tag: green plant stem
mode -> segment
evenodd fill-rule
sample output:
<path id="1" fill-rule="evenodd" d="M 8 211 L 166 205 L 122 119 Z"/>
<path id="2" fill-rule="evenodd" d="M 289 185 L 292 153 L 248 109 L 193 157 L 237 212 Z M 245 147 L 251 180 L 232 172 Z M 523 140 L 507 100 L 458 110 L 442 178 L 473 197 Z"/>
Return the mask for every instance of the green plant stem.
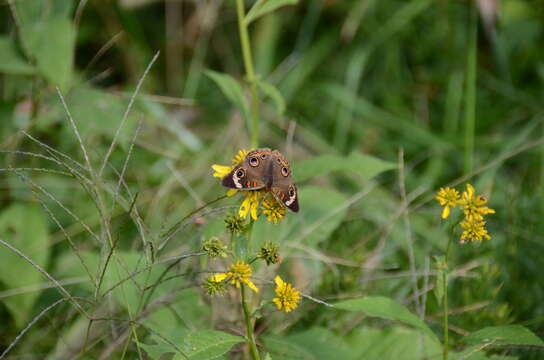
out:
<path id="1" fill-rule="evenodd" d="M 241 283 L 241 299 L 243 311 L 245 319 L 246 326 L 247 332 L 247 338 L 248 338 L 251 355 L 253 360 L 260 360 L 259 352 L 258 352 L 255 340 L 251 318 L 248 304 L 247 304 L 245 296 L 245 285 Z"/>
<path id="2" fill-rule="evenodd" d="M 477 54 L 477 11 L 475 5 L 469 4 L 468 15 L 469 20 L 468 25 L 468 39 L 467 58 L 465 74 L 465 129 L 465 145 L 464 168 L 465 174 L 471 173 L 473 166 L 473 161 L 474 147 L 476 102 Z"/>
<path id="3" fill-rule="evenodd" d="M 447 286 L 448 276 L 447 271 L 443 271 L 442 274 L 443 275 L 444 289 L 443 309 L 444 317 L 444 327 L 443 331 L 444 335 L 443 358 L 443 360 L 448 360 L 449 341 L 448 326 L 449 326 L 448 321 L 448 284 Z"/>
<path id="4" fill-rule="evenodd" d="M 251 255 L 252 253 L 253 248 L 252 239 L 252 233 L 254 222 L 255 221 L 251 218 L 246 230 L 246 236 L 247 240 L 246 247 L 246 252 L 245 257 L 248 257 L 250 253 Z"/>
<path id="5" fill-rule="evenodd" d="M 443 279 L 444 288 L 443 307 L 444 324 L 443 331 L 444 342 L 443 349 L 443 360 L 448 360 L 449 342 L 449 330 L 448 332 L 449 325 L 448 312 L 449 314 L 448 301 L 448 271 L 449 267 L 448 265 L 449 255 L 453 238 L 453 226 L 452 228 L 452 232 L 449 238 L 445 256 L 445 261 L 446 269 L 444 269 L 442 273 Z"/>
<path id="6" fill-rule="evenodd" d="M 240 39 L 244 64 L 246 73 L 247 81 L 249 82 L 251 91 L 251 130 L 250 128 L 251 136 L 251 144 L 253 148 L 258 147 L 259 139 L 259 108 L 258 89 L 254 69 L 250 43 L 247 24 L 245 20 L 245 12 L 243 0 L 236 0 L 236 4 L 238 20 Z"/>

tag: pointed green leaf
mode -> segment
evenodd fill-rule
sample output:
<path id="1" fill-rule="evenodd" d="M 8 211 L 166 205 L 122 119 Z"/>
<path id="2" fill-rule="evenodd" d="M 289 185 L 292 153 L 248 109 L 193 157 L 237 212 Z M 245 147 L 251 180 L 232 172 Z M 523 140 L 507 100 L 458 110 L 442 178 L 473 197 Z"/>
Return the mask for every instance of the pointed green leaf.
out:
<path id="1" fill-rule="evenodd" d="M 29 75 L 34 73 L 35 71 L 34 67 L 26 62 L 17 52 L 12 40 L 8 37 L 4 36 L 0 36 L 0 72 L 9 74 L 22 75 Z"/>
<path id="2" fill-rule="evenodd" d="M 432 338 L 415 329 L 405 327 L 400 326 L 388 326 L 382 329 L 365 327 L 359 327 L 345 336 L 345 341 L 347 341 L 354 354 L 353 359 L 400 359 L 405 360 L 440 359 L 442 347 L 436 338 Z"/>
<path id="3" fill-rule="evenodd" d="M 401 305 L 389 298 L 377 296 L 370 296 L 361 298 L 343 301 L 335 304 L 336 308 L 349 311 L 365 313 L 370 316 L 399 321 L 412 326 L 430 336 L 434 339 L 436 339 L 435 335 L 429 327 L 418 317 L 412 313 L 405 307 Z"/>
<path id="4" fill-rule="evenodd" d="M 185 346 L 182 348 L 191 360 L 203 360 L 214 359 L 226 353 L 235 345 L 241 342 L 244 342 L 244 338 L 219 331 L 213 330 L 202 330 L 204 331 L 192 332 L 187 335 L 184 340 Z"/>
<path id="5" fill-rule="evenodd" d="M 236 80 L 229 75 L 209 70 L 204 73 L 209 77 L 216 83 L 223 93 L 241 112 L 248 125 L 250 117 L 249 114 L 249 110 L 244 98 L 241 86 Z"/>
<path id="6" fill-rule="evenodd" d="M 385 171 L 396 168 L 396 164 L 391 162 L 384 161 L 369 155 L 353 152 L 349 156 L 331 155 L 323 155 L 314 157 L 303 161 L 296 164 L 294 173 L 297 181 L 302 181 L 331 173 L 337 171 L 354 172 L 360 175 L 363 179 L 367 180 Z"/>
<path id="7" fill-rule="evenodd" d="M 163 354 L 174 353 L 175 349 L 170 345 L 164 344 L 147 344 L 139 342 L 138 345 L 143 349 L 144 349 L 147 354 L 151 359 L 155 360 L 159 360 Z"/>
<path id="8" fill-rule="evenodd" d="M 462 338 L 463 342 L 471 344 L 476 343 L 482 343 L 493 342 L 498 345 L 516 345 L 539 346 L 544 346 L 544 341 L 538 337 L 530 330 L 520 325 L 505 325 L 501 326 L 487 327 L 472 333 Z"/>
<path id="9" fill-rule="evenodd" d="M 267 96 L 273 101 L 276 108 L 277 114 L 281 115 L 285 112 L 286 106 L 285 100 L 277 88 L 273 85 L 269 83 L 262 81 L 258 81 L 257 83 L 259 87 L 263 92 Z"/>
<path id="10" fill-rule="evenodd" d="M 303 347 L 290 340 L 289 337 L 282 337 L 273 335 L 269 335 L 262 339 L 265 345 L 267 350 L 273 355 L 274 360 L 317 360 L 318 358 L 313 354 Z"/>
<path id="11" fill-rule="evenodd" d="M 4 210 L 0 215 L 0 238 L 14 246 L 43 268 L 47 266 L 50 251 L 47 224 L 40 207 L 36 205 L 15 203 Z M 3 246 L 0 250 L 0 281 L 5 289 L 12 290 L 38 284 L 45 281 L 41 273 L 25 260 Z M 38 289 L 33 291 L 25 291 L 20 294 L 2 299 L 12 315 L 18 328 L 22 328 L 33 314 L 32 308 L 40 293 Z"/>
<path id="12" fill-rule="evenodd" d="M 37 65 L 38 70 L 48 81 L 66 91 L 71 79 L 72 72 L 76 33 L 73 25 L 68 18 L 60 17 L 52 17 L 29 23 L 21 27 L 21 34 L 26 48 L 30 56 L 32 56 Z"/>
<path id="13" fill-rule="evenodd" d="M 254 5 L 249 11 L 245 18 L 245 22 L 247 26 L 252 22 L 260 17 L 277 9 L 284 6 L 289 5 L 293 5 L 298 3 L 298 0 L 258 0 Z"/>

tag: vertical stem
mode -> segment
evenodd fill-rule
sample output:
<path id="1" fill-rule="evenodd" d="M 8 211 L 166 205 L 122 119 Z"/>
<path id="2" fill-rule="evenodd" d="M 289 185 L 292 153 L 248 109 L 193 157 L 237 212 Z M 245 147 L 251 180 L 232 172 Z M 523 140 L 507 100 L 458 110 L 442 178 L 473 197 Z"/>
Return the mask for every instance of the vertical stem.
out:
<path id="1" fill-rule="evenodd" d="M 258 89 L 254 70 L 248 31 L 246 22 L 245 21 L 245 12 L 243 0 L 236 0 L 236 4 L 238 20 L 240 39 L 244 64 L 246 73 L 246 76 L 251 88 L 251 120 L 252 118 L 250 133 L 251 131 L 251 144 L 253 148 L 258 147 L 259 139 L 259 112 Z"/>
<path id="2" fill-rule="evenodd" d="M 448 332 L 449 325 L 449 321 L 448 317 L 449 312 L 448 303 L 448 268 L 449 270 L 448 262 L 451 245 L 453 238 L 453 226 L 452 229 L 452 233 L 449 238 L 445 256 L 445 261 L 446 267 L 442 272 L 444 287 L 443 310 L 444 321 L 443 334 L 444 339 L 443 352 L 443 360 L 448 360 L 449 342 L 449 330 Z"/>
<path id="3" fill-rule="evenodd" d="M 258 352 L 255 340 L 253 329 L 253 324 L 252 324 L 248 305 L 245 298 L 245 285 L 241 283 L 241 298 L 242 304 L 246 325 L 247 332 L 247 336 L 249 343 L 250 350 L 253 360 L 260 360 L 259 352 Z"/>
<path id="4" fill-rule="evenodd" d="M 448 287 L 447 283 L 448 279 L 448 275 L 446 269 L 441 273 L 443 274 L 444 290 L 443 308 L 444 318 L 444 327 L 443 331 L 444 335 L 443 356 L 443 360 L 448 360 L 449 341 L 449 337 L 448 326 L 449 328 L 448 319 Z"/>
<path id="5" fill-rule="evenodd" d="M 466 175 L 471 172 L 473 167 L 474 142 L 475 130 L 476 87 L 477 57 L 477 8 L 470 2 L 468 10 L 469 14 L 468 33 L 468 41 L 467 58 L 465 76 L 465 142 L 464 171 Z"/>
<path id="6" fill-rule="evenodd" d="M 250 222 L 247 228 L 246 229 L 246 236 L 247 240 L 246 247 L 246 256 L 249 256 L 249 254 L 252 254 L 253 247 L 252 240 L 252 233 L 254 222 L 253 218 L 250 218 Z"/>

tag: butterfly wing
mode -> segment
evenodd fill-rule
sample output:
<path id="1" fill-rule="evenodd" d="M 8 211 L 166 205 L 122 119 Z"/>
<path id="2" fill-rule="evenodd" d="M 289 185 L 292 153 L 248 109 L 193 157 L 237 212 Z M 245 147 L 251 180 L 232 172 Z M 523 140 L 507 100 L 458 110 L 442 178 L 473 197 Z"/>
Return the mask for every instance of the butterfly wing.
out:
<path id="1" fill-rule="evenodd" d="M 238 165 L 227 175 L 222 180 L 222 185 L 231 189 L 246 190 L 256 190 L 264 188 L 266 186 L 266 182 L 267 162 L 260 158 L 260 154 L 259 151 L 263 151 L 268 149 L 258 149 L 247 154 L 242 163 Z"/>
<path id="2" fill-rule="evenodd" d="M 271 191 L 277 199 L 293 212 L 299 212 L 298 195 L 298 191 L 296 186 L 293 182 L 291 169 L 289 165 L 282 155 L 278 152 L 274 151 L 275 156 L 274 158 L 273 167 L 274 167 L 272 172 L 274 176 Z"/>

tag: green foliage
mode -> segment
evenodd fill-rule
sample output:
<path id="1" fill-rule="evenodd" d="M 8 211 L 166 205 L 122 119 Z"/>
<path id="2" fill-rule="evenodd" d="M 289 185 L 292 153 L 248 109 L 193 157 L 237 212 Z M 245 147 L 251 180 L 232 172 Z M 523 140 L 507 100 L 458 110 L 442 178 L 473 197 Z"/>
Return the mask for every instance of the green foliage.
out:
<path id="1" fill-rule="evenodd" d="M 490 19 L 471 1 L 343 1 L 244 0 L 247 11 L 239 25 L 235 6 L 243 2 L 130 0 L 103 2 L 62 0 L 18 0 L 0 8 L 0 238 L 20 250 L 59 283 L 53 283 L 28 262 L 4 247 L 0 251 L 0 324 L 0 357 L 7 357 L 157 359 L 242 359 L 248 340 L 238 292 L 229 283 L 223 296 L 209 297 L 201 287 L 210 274 L 226 271 L 232 254 L 251 260 L 265 243 L 274 243 L 274 265 L 258 261 L 251 264 L 259 295 L 248 299 L 261 359 L 441 359 L 442 325 L 446 295 L 449 306 L 449 359 L 542 359 L 544 322 L 542 260 L 543 209 L 542 88 L 544 81 L 544 4 L 540 1 L 504 0 Z M 210 164 L 229 164 L 236 151 L 253 146 L 277 148 L 288 158 L 299 193 L 300 212 L 289 212 L 280 224 L 269 223 L 263 215 L 232 235 L 225 227 L 225 215 L 236 213 L 244 195 L 219 199 L 226 191 L 211 174 Z M 460 188 L 470 181 L 497 212 L 485 219 L 492 239 L 478 244 L 457 244 L 457 233 L 445 264 L 449 233 L 440 222 L 440 209 L 433 198 L 437 189 L 450 183 Z M 305 297 L 294 311 L 285 314 L 268 301 L 275 296 L 273 280 L 277 273 L 303 293 L 336 305 L 331 308 Z M 125 124 L 116 135 L 134 90 L 155 52 L 161 53 L 146 76 Z M 226 251 L 214 259 L 200 252 L 211 238 Z M 60 87 L 81 139 L 77 137 L 54 87 Z M 97 174 L 114 137 L 117 141 L 102 174 Z M 249 31 L 248 44 L 241 44 L 240 25 Z M 248 49 L 253 57 L 253 77 L 247 71 Z M 73 297 L 48 309 L 66 293 Z"/>
<path id="2" fill-rule="evenodd" d="M 249 125 L 250 118 L 248 105 L 246 103 L 240 84 L 228 74 L 224 74 L 209 70 L 204 73 L 213 80 L 219 87 L 223 93 L 238 109 L 241 113 L 243 117 Z"/>
<path id="3" fill-rule="evenodd" d="M 35 71 L 34 67 L 26 62 L 23 58 L 17 51 L 14 43 L 11 38 L 4 36 L 0 36 L 0 72 L 4 72 L 9 74 L 20 75 L 32 75 Z"/>
<path id="4" fill-rule="evenodd" d="M 185 334 L 177 344 L 168 344 L 159 338 L 155 337 L 156 341 L 161 341 L 161 344 L 154 345 L 140 344 L 145 351 L 150 355 L 152 359 L 160 359 L 164 353 L 175 353 L 174 359 L 207 360 L 216 359 L 230 350 L 235 345 L 245 340 L 239 336 L 235 336 L 219 331 L 211 330 L 207 330 L 195 332 L 188 332 L 182 329 L 177 329 L 178 333 Z M 177 349 L 172 345 L 175 345 L 179 348 Z"/>
<path id="5" fill-rule="evenodd" d="M 396 164 L 378 159 L 368 155 L 353 152 L 349 156 L 345 157 L 336 155 L 325 155 L 317 156 L 307 160 L 303 161 L 296 165 L 295 169 L 297 178 L 302 181 L 320 176 L 326 175 L 332 172 L 340 171 L 357 173 L 363 179 L 368 180 L 381 173 L 395 168 Z"/>
<path id="6" fill-rule="evenodd" d="M 486 327 L 472 333 L 462 338 L 462 341 L 469 344 L 482 343 L 490 343 L 498 345 L 515 345 L 538 346 L 544 346 L 544 342 L 532 332 L 528 329 L 519 325 L 503 325 L 505 326 Z"/>
<path id="7" fill-rule="evenodd" d="M 250 23 L 263 16 L 274 11 L 279 8 L 286 5 L 293 5 L 298 3 L 298 0 L 257 0 L 245 17 L 245 22 L 249 25 Z"/>
<path id="8" fill-rule="evenodd" d="M 74 52 L 76 36 L 76 31 L 69 17 L 71 1 L 46 1 L 34 3 L 24 2 L 16 2 L 15 9 L 19 17 L 21 41 L 27 55 L 36 65 L 37 69 L 48 81 L 64 90 L 69 86 L 72 78 Z"/>
<path id="9" fill-rule="evenodd" d="M 15 203 L 4 209 L 0 214 L 0 238 L 9 243 L 27 256 L 39 266 L 45 268 L 49 261 L 49 237 L 47 229 L 47 225 L 40 207 L 36 205 L 27 205 L 19 203 Z M 11 313 L 13 319 L 19 329 L 23 328 L 32 316 L 34 304 L 40 294 L 40 289 L 34 287 L 39 285 L 44 279 L 41 273 L 25 260 L 6 248 L 2 248 L 0 252 L 0 280 L 5 290 L 20 290 L 19 294 L 2 300 Z"/>
<path id="10" fill-rule="evenodd" d="M 335 307 L 341 309 L 354 312 L 361 312 L 370 316 L 399 321 L 412 326 L 418 329 L 436 341 L 437 341 L 436 337 L 431 329 L 418 317 L 410 312 L 408 309 L 389 298 L 383 297 L 369 297 L 371 296 L 362 298 L 343 301 L 335 304 Z"/>

